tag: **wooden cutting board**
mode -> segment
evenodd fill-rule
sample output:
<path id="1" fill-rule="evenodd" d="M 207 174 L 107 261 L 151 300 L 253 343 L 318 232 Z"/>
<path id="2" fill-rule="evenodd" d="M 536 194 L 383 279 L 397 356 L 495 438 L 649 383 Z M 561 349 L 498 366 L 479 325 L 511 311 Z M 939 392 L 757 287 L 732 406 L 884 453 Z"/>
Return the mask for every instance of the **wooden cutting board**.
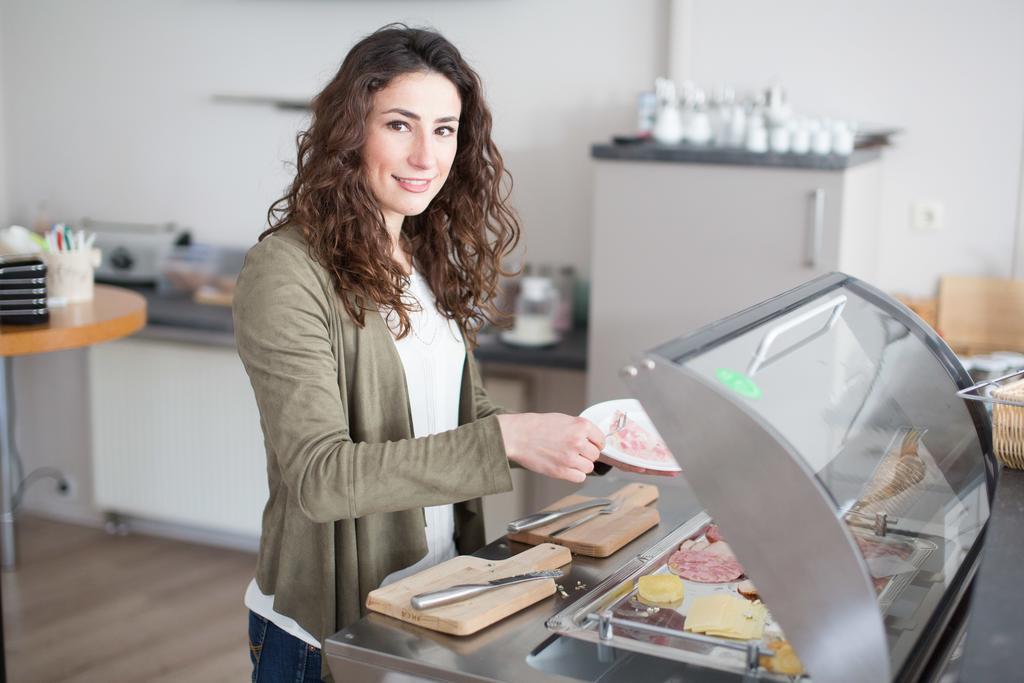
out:
<path id="1" fill-rule="evenodd" d="M 606 498 L 623 500 L 623 506 L 615 512 L 601 515 L 573 529 L 553 537 L 549 534 L 595 512 L 600 508 L 585 510 L 557 520 L 549 524 L 522 532 L 508 535 L 509 540 L 534 545 L 540 543 L 558 543 L 578 554 L 593 557 L 607 557 L 646 531 L 660 523 L 659 511 L 651 504 L 658 499 L 658 487 L 648 484 L 630 483 Z M 545 511 L 561 508 L 593 499 L 592 496 L 571 495 L 560 500 L 547 507 Z"/>
<path id="2" fill-rule="evenodd" d="M 530 549 L 506 560 L 492 561 L 470 556 L 460 556 L 368 593 L 367 608 L 422 627 L 454 635 L 470 635 L 556 592 L 556 579 L 544 579 L 498 588 L 462 601 L 426 610 L 417 610 L 410 605 L 411 597 L 420 593 L 447 588 L 457 584 L 480 583 L 537 570 L 556 569 L 571 562 L 571 553 L 567 548 L 552 544 L 544 544 Z"/>

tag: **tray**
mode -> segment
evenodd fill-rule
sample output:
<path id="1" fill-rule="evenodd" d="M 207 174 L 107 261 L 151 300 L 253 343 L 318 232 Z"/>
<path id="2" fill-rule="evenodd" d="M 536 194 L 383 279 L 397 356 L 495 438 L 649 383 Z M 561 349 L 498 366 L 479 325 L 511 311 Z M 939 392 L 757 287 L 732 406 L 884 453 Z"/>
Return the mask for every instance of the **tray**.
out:
<path id="1" fill-rule="evenodd" d="M 647 608 L 635 599 L 637 579 L 641 576 L 666 572 L 668 558 L 684 540 L 701 538 L 712 521 L 706 513 L 701 513 L 680 526 L 650 549 L 625 565 L 575 603 L 553 617 L 546 623 L 549 629 L 570 637 L 632 651 L 741 674 L 755 674 L 764 680 L 791 681 L 788 676 L 772 673 L 761 665 L 772 655 L 766 643 L 785 636 L 769 614 L 763 639 L 754 641 L 743 641 L 682 631 L 686 611 L 693 597 L 719 592 L 736 594 L 737 581 L 719 584 L 705 584 L 684 580 L 686 597 L 679 608 Z M 884 613 L 911 582 L 924 561 L 937 546 L 923 539 L 880 537 L 871 535 L 869 541 L 906 550 L 905 560 L 914 565 L 915 571 L 893 576 L 882 585 L 878 584 L 880 610 Z"/>

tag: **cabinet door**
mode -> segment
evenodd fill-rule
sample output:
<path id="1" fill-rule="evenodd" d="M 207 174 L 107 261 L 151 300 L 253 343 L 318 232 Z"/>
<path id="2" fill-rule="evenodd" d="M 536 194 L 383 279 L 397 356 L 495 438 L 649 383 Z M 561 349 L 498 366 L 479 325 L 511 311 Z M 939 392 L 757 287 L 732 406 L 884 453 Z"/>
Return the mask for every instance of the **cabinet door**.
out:
<path id="1" fill-rule="evenodd" d="M 641 162 L 598 161 L 594 194 L 592 280 L 589 347 L 588 396 L 590 402 L 621 396 L 625 393 L 616 372 L 632 357 L 660 343 L 725 316 L 821 274 L 836 270 L 843 173 L 790 169 Z"/>

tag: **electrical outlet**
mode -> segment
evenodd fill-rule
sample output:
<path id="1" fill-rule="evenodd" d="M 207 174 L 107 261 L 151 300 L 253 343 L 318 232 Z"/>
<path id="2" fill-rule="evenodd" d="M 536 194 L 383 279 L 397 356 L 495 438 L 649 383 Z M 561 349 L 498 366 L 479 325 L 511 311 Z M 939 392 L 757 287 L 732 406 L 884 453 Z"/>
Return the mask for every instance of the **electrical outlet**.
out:
<path id="1" fill-rule="evenodd" d="M 911 225 L 914 230 L 921 232 L 937 232 L 942 229 L 944 214 L 944 207 L 942 203 L 935 201 L 914 201 L 911 207 Z"/>

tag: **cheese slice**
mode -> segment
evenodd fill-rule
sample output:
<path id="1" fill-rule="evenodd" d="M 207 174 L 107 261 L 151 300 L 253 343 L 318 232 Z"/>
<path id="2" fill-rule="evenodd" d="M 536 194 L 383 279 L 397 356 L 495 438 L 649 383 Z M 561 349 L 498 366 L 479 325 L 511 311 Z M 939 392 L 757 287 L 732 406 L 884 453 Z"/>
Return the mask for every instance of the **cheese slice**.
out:
<path id="1" fill-rule="evenodd" d="M 681 578 L 673 574 L 644 575 L 638 578 L 638 597 L 643 603 L 666 604 L 682 603 L 684 595 L 684 585 Z"/>
<path id="2" fill-rule="evenodd" d="M 715 594 L 696 598 L 688 610 L 684 630 L 716 636 L 745 640 L 761 639 L 767 617 L 767 610 L 762 603 L 749 601 L 734 595 L 722 594 Z"/>

